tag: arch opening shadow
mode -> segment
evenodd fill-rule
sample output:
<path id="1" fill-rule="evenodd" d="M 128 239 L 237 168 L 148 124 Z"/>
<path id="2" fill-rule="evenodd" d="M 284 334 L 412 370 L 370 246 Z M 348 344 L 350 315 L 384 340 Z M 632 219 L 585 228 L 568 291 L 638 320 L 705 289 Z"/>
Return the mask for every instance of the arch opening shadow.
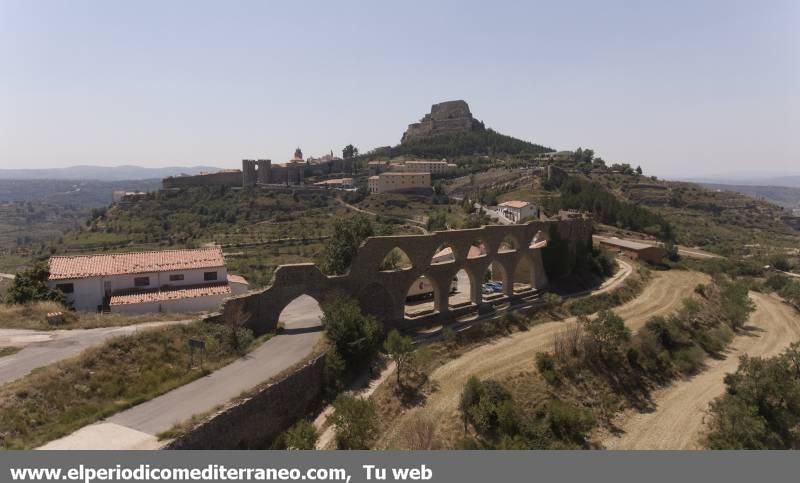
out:
<path id="1" fill-rule="evenodd" d="M 484 300 L 490 301 L 505 294 L 506 271 L 502 264 L 496 261 L 493 261 L 486 272 L 484 283 L 482 285 L 481 290 L 482 296 Z"/>
<path id="2" fill-rule="evenodd" d="M 543 248 L 547 246 L 547 235 L 543 232 L 540 229 L 534 236 L 529 244 L 529 248 Z"/>
<path id="3" fill-rule="evenodd" d="M 286 333 L 297 332 L 301 332 L 313 329 L 319 329 L 322 325 L 322 318 L 323 314 L 321 305 L 316 299 L 309 295 L 303 294 L 290 301 L 282 310 L 278 318 L 278 324 L 282 324 Z"/>
<path id="4" fill-rule="evenodd" d="M 473 278 L 466 269 L 461 269 L 456 273 L 450 286 L 450 291 L 448 299 L 448 307 L 455 308 L 471 305 L 475 305 L 475 301 L 472 300 Z"/>
<path id="5" fill-rule="evenodd" d="M 437 311 L 437 303 L 438 289 L 432 279 L 422 275 L 413 281 L 407 290 L 404 309 L 404 314 L 405 318 L 414 318 L 432 314 Z"/>
<path id="6" fill-rule="evenodd" d="M 497 252 L 500 253 L 515 252 L 518 248 L 516 239 L 510 235 L 506 235 L 499 247 Z"/>
<path id="7" fill-rule="evenodd" d="M 450 263 L 454 263 L 456 259 L 456 251 L 451 245 L 447 244 L 441 244 L 435 251 L 431 259 L 431 265 L 434 265 Z"/>
<path id="8" fill-rule="evenodd" d="M 532 282 L 534 274 L 533 270 L 534 270 L 531 260 L 526 257 L 522 257 L 517 264 L 513 275 L 514 289 L 514 293 L 523 293 L 533 290 Z"/>
<path id="9" fill-rule="evenodd" d="M 408 254 L 398 247 L 393 247 L 384 257 L 379 268 L 379 271 L 394 271 L 407 270 L 413 268 L 413 265 Z"/>
<path id="10" fill-rule="evenodd" d="M 484 257 L 487 255 L 488 251 L 486 244 L 481 240 L 476 240 L 470 245 L 469 250 L 467 255 L 467 259 L 472 259 Z"/>

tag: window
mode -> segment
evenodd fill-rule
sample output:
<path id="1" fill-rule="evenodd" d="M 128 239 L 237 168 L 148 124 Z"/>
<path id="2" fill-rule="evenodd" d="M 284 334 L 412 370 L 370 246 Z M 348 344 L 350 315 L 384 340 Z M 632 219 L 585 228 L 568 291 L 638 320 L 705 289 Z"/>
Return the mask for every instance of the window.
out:
<path id="1" fill-rule="evenodd" d="M 207 281 L 216 281 L 217 279 L 217 272 L 204 272 L 204 280 Z"/>
<path id="2" fill-rule="evenodd" d="M 135 278 L 134 279 L 134 285 L 137 287 L 146 287 L 150 285 L 149 277 L 137 277 Z"/>
<path id="3" fill-rule="evenodd" d="M 65 283 L 63 284 L 57 284 L 56 287 L 57 289 L 66 294 L 70 294 L 74 292 L 74 285 L 71 283 Z"/>
<path id="4" fill-rule="evenodd" d="M 184 274 L 171 274 L 169 277 L 169 281 L 183 281 L 184 279 Z"/>

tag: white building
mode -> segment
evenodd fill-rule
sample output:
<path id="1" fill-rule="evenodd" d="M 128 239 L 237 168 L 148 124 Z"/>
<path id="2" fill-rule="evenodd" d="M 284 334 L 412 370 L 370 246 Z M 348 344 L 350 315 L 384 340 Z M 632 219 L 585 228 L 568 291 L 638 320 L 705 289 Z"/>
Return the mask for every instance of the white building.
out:
<path id="1" fill-rule="evenodd" d="M 504 202 L 498 205 L 497 210 L 498 214 L 517 224 L 520 220 L 531 217 L 538 218 L 538 208 L 530 202 L 524 201 L 515 201 L 517 200 Z"/>
<path id="2" fill-rule="evenodd" d="M 390 193 L 426 193 L 430 192 L 431 182 L 431 172 L 386 172 L 378 175 L 369 177 L 368 182 L 369 193 L 373 194 Z"/>
<path id="3" fill-rule="evenodd" d="M 96 255 L 68 256 L 51 257 L 49 261 L 49 286 L 61 290 L 75 309 L 85 311 L 106 310 L 129 313 L 164 312 L 197 312 L 215 309 L 232 293 L 221 247 Z M 235 284 L 238 292 L 246 282 L 238 276 Z"/>

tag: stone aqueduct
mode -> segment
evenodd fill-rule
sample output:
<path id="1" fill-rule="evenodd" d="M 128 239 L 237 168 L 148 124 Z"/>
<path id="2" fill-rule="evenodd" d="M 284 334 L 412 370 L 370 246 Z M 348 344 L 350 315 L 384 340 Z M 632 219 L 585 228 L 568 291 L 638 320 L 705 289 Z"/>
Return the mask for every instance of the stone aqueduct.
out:
<path id="1" fill-rule="evenodd" d="M 474 229 L 444 231 L 421 235 L 371 237 L 362 243 L 346 275 L 326 276 L 312 263 L 283 265 L 276 268 L 271 284 L 267 288 L 230 298 L 223 305 L 221 317 L 225 322 L 243 325 L 260 334 L 275 329 L 282 310 L 297 297 L 308 294 L 322 304 L 338 292 L 356 298 L 364 312 L 374 315 L 388 327 L 405 328 L 428 324 L 485 308 L 489 305 L 481 291 L 481 283 L 493 262 L 501 267 L 504 293 L 499 299 L 506 301 L 530 296 L 534 290 L 544 288 L 548 283 L 543 261 L 543 248 L 531 246 L 534 237 L 557 232 L 559 241 L 573 246 L 576 241 L 591 241 L 592 224 L 590 220 L 536 221 L 523 225 L 492 225 Z M 405 313 L 405 301 L 410 285 L 423 275 L 434 284 L 434 311 L 423 316 L 408 318 Z M 457 307 L 450 307 L 447 302 L 451 280 L 463 268 L 470 278 L 470 302 Z M 386 254 L 397 247 L 408 255 L 412 267 L 389 271 L 380 270 Z M 513 281 L 518 265 L 528 263 L 531 289 L 515 294 Z M 454 251 L 454 260 L 442 263 L 432 263 L 433 255 L 445 245 Z M 470 247 L 477 243 L 483 243 L 485 255 L 468 257 Z M 500 248 L 511 240 L 514 249 Z"/>

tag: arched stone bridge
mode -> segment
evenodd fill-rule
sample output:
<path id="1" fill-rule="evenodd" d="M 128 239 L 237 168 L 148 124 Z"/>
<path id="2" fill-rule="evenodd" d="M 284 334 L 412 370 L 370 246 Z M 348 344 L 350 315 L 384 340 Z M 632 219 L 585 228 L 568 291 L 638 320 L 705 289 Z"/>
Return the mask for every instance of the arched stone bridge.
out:
<path id="1" fill-rule="evenodd" d="M 559 240 L 571 244 L 577 241 L 591 242 L 592 223 L 588 220 L 564 220 L 558 221 L 530 222 L 524 225 L 492 225 L 474 229 L 443 231 L 425 235 L 370 237 L 361 245 L 346 276 L 326 276 L 312 263 L 283 265 L 276 269 L 270 287 L 228 299 L 223 306 L 222 315 L 224 321 L 244 325 L 259 333 L 275 329 L 282 310 L 298 296 L 308 295 L 322 303 L 339 293 L 355 298 L 365 313 L 373 314 L 388 327 L 402 328 L 426 324 L 486 307 L 488 302 L 480 289 L 491 264 L 501 267 L 504 294 L 499 299 L 506 300 L 529 296 L 536 290 L 546 287 L 548 282 L 544 267 L 542 243 L 533 244 L 556 230 Z M 434 285 L 433 311 L 423 316 L 408 318 L 405 313 L 405 302 L 411 284 L 423 275 Z M 470 279 L 469 302 L 451 308 L 448 303 L 451 281 L 462 268 Z M 396 270 L 381 270 L 382 261 L 395 248 L 402 250 L 410 260 L 412 267 Z M 514 276 L 521 264 L 527 264 L 530 288 L 524 293 L 514 293 Z M 444 247 L 450 247 L 454 255 L 450 260 L 435 264 L 431 258 Z M 485 254 L 470 257 L 470 246 L 483 245 Z"/>

